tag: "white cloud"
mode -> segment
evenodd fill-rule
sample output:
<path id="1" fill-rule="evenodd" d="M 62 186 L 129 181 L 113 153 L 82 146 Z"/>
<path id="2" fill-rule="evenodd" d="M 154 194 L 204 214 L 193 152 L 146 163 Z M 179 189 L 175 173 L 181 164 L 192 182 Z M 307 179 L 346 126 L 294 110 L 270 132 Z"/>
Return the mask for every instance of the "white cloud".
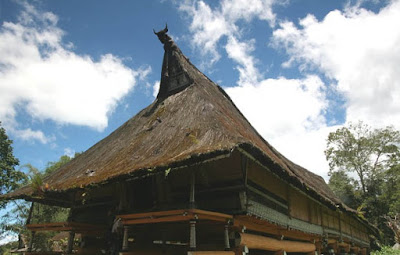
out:
<path id="1" fill-rule="evenodd" d="M 42 131 L 36 130 L 35 131 L 30 128 L 26 128 L 28 129 L 12 129 L 13 134 L 20 138 L 22 140 L 29 141 L 36 140 L 44 144 L 46 144 L 50 142 L 55 140 L 55 138 L 53 137 L 46 137 Z"/>
<path id="2" fill-rule="evenodd" d="M 189 30 L 192 32 L 192 37 L 191 41 L 195 47 L 199 48 L 204 57 L 207 57 L 207 61 L 203 61 L 211 65 L 220 59 L 220 55 L 217 48 L 218 43 L 223 37 L 228 36 L 231 43 L 238 42 L 241 35 L 240 29 L 237 25 L 238 21 L 244 20 L 245 22 L 249 22 L 255 18 L 269 22 L 272 26 L 275 22 L 275 15 L 272 10 L 272 6 L 278 1 L 272 0 L 225 0 L 221 2 L 219 6 L 213 9 L 203 1 L 185 1 L 180 3 L 179 9 L 187 14 L 192 18 Z"/>
<path id="3" fill-rule="evenodd" d="M 152 85 L 153 90 L 152 94 L 154 98 L 156 98 L 158 94 L 160 86 L 160 81 L 156 81 L 153 85 L 153 87 Z"/>
<path id="4" fill-rule="evenodd" d="M 304 79 L 289 79 L 283 78 L 263 80 L 254 85 L 241 86 L 226 88 L 225 89 L 238 107 L 254 127 L 258 130 L 260 134 L 287 157 L 293 161 L 325 177 L 328 170 L 328 166 L 324 158 L 323 153 L 325 146 L 325 140 L 330 129 L 326 125 L 324 114 L 328 104 L 324 90 L 324 83 L 316 76 L 309 76 Z"/>
<path id="5" fill-rule="evenodd" d="M 282 45 L 290 56 L 286 66 L 297 64 L 304 70 L 318 70 L 337 82 L 337 89 L 346 98 L 347 121 L 355 121 L 360 119 L 373 125 L 388 125 L 393 124 L 400 128 L 400 74 L 399 70 L 400 62 L 400 22 L 400 1 L 393 1 L 376 13 L 364 9 L 357 6 L 347 6 L 343 12 L 336 10 L 327 14 L 323 20 L 318 21 L 313 15 L 309 15 L 300 21 L 299 28 L 291 22 L 280 23 L 281 27 L 273 33 L 273 44 Z"/>
<path id="6" fill-rule="evenodd" d="M 42 131 L 24 130 L 18 130 L 18 124 L 15 119 L 19 110 L 24 110 L 37 120 L 51 120 L 61 124 L 84 125 L 102 131 L 108 124 L 108 117 L 115 108 L 119 100 L 129 92 L 135 86 L 136 78 L 142 79 L 150 72 L 152 68 L 144 68 L 137 70 L 133 70 L 124 65 L 121 59 L 110 54 L 102 55 L 99 60 L 93 60 L 90 56 L 77 54 L 70 50 L 70 43 L 64 44 L 62 40 L 64 31 L 57 27 L 57 16 L 52 13 L 39 11 L 27 3 L 23 3 L 24 10 L 19 17 L 19 23 L 5 22 L 1 25 L 0 34 L 0 118 L 5 126 L 22 139 L 34 138 L 43 143 L 49 142 Z"/>
<path id="7" fill-rule="evenodd" d="M 230 36 L 225 47 L 227 53 L 229 57 L 239 64 L 236 69 L 239 71 L 239 79 L 238 84 L 243 85 L 250 84 L 257 84 L 260 75 L 255 65 L 256 60 L 254 58 L 251 53 L 254 49 L 253 45 L 255 40 L 251 40 L 246 42 L 239 42 L 234 36 Z"/>
<path id="8" fill-rule="evenodd" d="M 75 156 L 75 150 L 72 149 L 68 147 L 66 148 L 64 148 L 64 155 L 65 155 L 71 158 Z"/>

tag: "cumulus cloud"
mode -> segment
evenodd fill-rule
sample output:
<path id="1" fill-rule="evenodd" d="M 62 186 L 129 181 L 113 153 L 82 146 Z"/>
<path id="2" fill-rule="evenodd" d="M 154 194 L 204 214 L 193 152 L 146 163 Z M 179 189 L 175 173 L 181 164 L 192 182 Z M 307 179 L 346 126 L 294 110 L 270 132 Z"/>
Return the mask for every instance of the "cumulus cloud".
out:
<path id="1" fill-rule="evenodd" d="M 69 124 L 86 126 L 101 131 L 108 125 L 108 117 L 115 108 L 119 100 L 129 92 L 135 85 L 137 78 L 142 79 L 152 70 L 148 68 L 133 70 L 124 65 L 121 59 L 111 54 L 106 54 L 95 60 L 87 55 L 78 55 L 71 50 L 70 43 L 63 43 L 64 31 L 57 27 L 58 17 L 52 13 L 40 11 L 30 4 L 24 3 L 18 22 L 4 22 L 0 29 L 0 92 L 0 118 L 5 126 L 18 137 L 25 139 L 35 139 L 43 143 L 49 142 L 42 131 L 24 130 L 19 130 L 16 118 L 19 110 L 26 111 L 34 120 L 51 120 L 61 124 Z"/>
<path id="2" fill-rule="evenodd" d="M 317 70 L 336 82 L 338 91 L 345 97 L 347 112 L 347 121 L 355 121 L 360 119 L 373 125 L 387 125 L 394 124 L 399 127 L 400 119 L 400 74 L 399 70 L 400 62 L 400 10 L 400 1 L 392 1 L 377 13 L 355 6 L 348 6 L 343 11 L 335 10 L 327 14 L 320 22 L 311 14 L 300 20 L 299 27 L 292 22 L 284 22 L 280 24 L 280 28 L 273 32 L 273 44 L 282 45 L 288 54 L 289 59 L 284 66 L 292 66 L 296 64 L 304 71 Z"/>
<path id="3" fill-rule="evenodd" d="M 330 129 L 327 127 L 324 115 L 328 106 L 328 102 L 324 88 L 325 84 L 321 81 L 319 77 L 310 75 L 303 79 L 287 79 L 282 77 L 277 79 L 265 79 L 254 85 L 240 86 L 225 88 L 227 92 L 241 111 L 263 137 L 267 139 L 270 143 L 290 159 L 315 172 L 326 177 L 328 166 L 324 158 L 323 153 L 325 146 L 325 140 Z"/>
<path id="4" fill-rule="evenodd" d="M 260 76 L 259 72 L 255 66 L 256 60 L 251 54 L 254 49 L 254 39 L 246 42 L 242 42 L 238 41 L 234 36 L 230 36 L 225 47 L 227 53 L 230 58 L 234 60 L 238 64 L 237 69 L 239 72 L 239 79 L 238 84 L 243 85 L 250 84 L 250 85 L 258 83 Z"/>
<path id="5" fill-rule="evenodd" d="M 46 144 L 50 142 L 55 140 L 55 138 L 50 136 L 51 137 L 47 137 L 42 131 L 38 130 L 33 130 L 30 128 L 26 128 L 28 129 L 12 129 L 14 135 L 15 135 L 22 140 L 29 141 L 36 140 L 44 144 Z"/>
<path id="6" fill-rule="evenodd" d="M 272 0 L 223 0 L 220 5 L 213 9 L 203 1 L 185 1 L 180 3 L 179 10 L 186 13 L 191 18 L 191 23 L 189 28 L 192 33 L 192 40 L 193 45 L 201 50 L 203 55 L 208 60 L 204 62 L 211 65 L 220 59 L 220 55 L 218 51 L 218 42 L 224 37 L 230 37 L 229 43 L 237 43 L 241 35 L 240 29 L 237 25 L 238 21 L 242 21 L 249 22 L 256 18 L 267 21 L 272 27 L 275 22 L 275 15 L 272 10 L 272 6 L 278 1 Z"/>

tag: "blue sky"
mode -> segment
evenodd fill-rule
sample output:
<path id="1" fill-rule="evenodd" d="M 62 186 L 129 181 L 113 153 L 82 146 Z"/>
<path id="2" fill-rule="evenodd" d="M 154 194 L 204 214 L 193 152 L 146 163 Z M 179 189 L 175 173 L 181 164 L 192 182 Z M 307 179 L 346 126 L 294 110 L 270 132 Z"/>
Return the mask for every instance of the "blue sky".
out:
<path id="1" fill-rule="evenodd" d="M 43 170 L 49 161 L 55 161 L 64 154 L 71 155 L 85 150 L 106 136 L 153 101 L 160 75 L 163 48 L 151 29 L 161 30 L 167 21 L 170 34 L 187 57 L 215 82 L 224 87 L 235 103 L 264 138 L 290 159 L 327 179 L 328 166 L 323 155 L 327 134 L 349 122 L 361 120 L 373 126 L 393 125 L 400 129 L 400 71 L 400 1 L 393 1 L 249 0 L 219 1 L 45 1 L 22 1 L 0 0 L 0 119 L 14 143 L 14 153 L 22 165 L 29 163 Z"/>

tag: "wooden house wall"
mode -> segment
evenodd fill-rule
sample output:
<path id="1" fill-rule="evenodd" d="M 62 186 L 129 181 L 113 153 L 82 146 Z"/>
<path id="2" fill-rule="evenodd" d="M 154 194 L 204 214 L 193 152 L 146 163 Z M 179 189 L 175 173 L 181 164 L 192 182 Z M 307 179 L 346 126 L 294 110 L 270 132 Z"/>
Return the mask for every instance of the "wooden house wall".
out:
<path id="1" fill-rule="evenodd" d="M 302 194 L 296 190 L 290 188 L 289 190 L 290 202 L 290 206 L 289 204 L 290 210 L 290 216 L 307 222 L 311 221 L 310 217 L 311 211 L 310 213 L 309 202 L 309 198 Z"/>
<path id="2" fill-rule="evenodd" d="M 324 228 L 334 230 L 335 233 L 340 234 L 340 232 L 345 234 L 368 242 L 368 230 L 361 222 L 346 214 L 337 210 L 333 210 L 310 198 L 302 192 L 292 187 L 260 165 L 253 161 L 249 161 L 248 166 L 248 185 L 254 184 L 261 187 L 267 191 L 272 193 L 287 202 L 289 208 L 288 213 L 290 217 L 304 221 L 316 225 L 323 226 Z"/>
<path id="3" fill-rule="evenodd" d="M 253 182 L 258 185 L 279 197 L 284 200 L 287 200 L 287 185 L 280 179 L 274 175 L 270 172 L 267 171 L 256 163 L 252 161 L 248 161 L 248 165 L 247 167 L 248 171 L 247 176 L 248 174 L 248 181 Z"/>

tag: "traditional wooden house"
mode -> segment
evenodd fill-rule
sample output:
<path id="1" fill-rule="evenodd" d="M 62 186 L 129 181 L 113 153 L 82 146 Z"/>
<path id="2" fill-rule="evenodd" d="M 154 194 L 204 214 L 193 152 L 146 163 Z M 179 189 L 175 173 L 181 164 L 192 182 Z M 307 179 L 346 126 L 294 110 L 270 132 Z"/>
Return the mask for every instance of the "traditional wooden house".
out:
<path id="1" fill-rule="evenodd" d="M 217 255 L 285 253 L 334 253 L 369 254 L 370 241 L 369 236 L 374 234 L 375 229 L 337 198 L 321 178 L 287 159 L 262 138 L 236 107 L 224 90 L 199 71 L 183 54 L 164 29 L 156 34 L 165 47 L 162 69 L 160 91 L 155 101 L 108 136 L 46 178 L 40 193 L 29 185 L 2 197 L 6 199 L 23 199 L 34 202 L 71 208 L 68 222 L 28 224 L 27 228 L 34 233 L 38 231 L 69 231 L 70 237 L 67 253 L 90 254 L 100 254 L 112 247 L 120 247 L 120 254 L 164 254 Z M 72 243 L 75 233 L 80 233 L 83 240 L 79 248 Z M 123 226 L 118 243 L 118 223 Z"/>

